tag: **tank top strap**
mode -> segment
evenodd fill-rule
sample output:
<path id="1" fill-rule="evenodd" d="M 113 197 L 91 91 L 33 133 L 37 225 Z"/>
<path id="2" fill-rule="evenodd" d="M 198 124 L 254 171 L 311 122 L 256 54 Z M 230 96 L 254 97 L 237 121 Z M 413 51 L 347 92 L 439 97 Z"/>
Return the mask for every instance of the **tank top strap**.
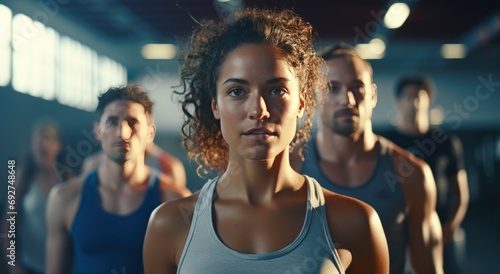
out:
<path id="1" fill-rule="evenodd" d="M 335 266 L 340 273 L 344 273 L 343 268 L 344 270 L 341 260 L 331 236 L 329 226 L 327 221 L 328 219 L 326 207 L 326 201 L 324 196 L 323 189 L 317 180 L 304 174 L 309 185 L 309 189 L 308 201 L 311 205 L 311 209 L 317 213 L 319 217 L 319 223 L 321 223 L 323 233 L 327 244 L 332 253 L 335 260 L 334 261 Z"/>
<path id="2" fill-rule="evenodd" d="M 207 181 L 203 186 L 199 193 L 199 195 L 195 208 L 194 216 L 193 218 L 198 216 L 203 212 L 205 208 L 209 207 L 210 209 L 213 200 L 214 192 L 215 187 L 219 179 L 219 176 L 216 177 Z"/>
<path id="3" fill-rule="evenodd" d="M 98 203 L 100 204 L 100 198 L 97 190 L 98 188 L 98 169 L 96 168 L 88 174 L 83 185 L 82 190 L 82 197 L 80 203 L 88 203 L 95 206 L 97 202 Z"/>
<path id="4" fill-rule="evenodd" d="M 323 193 L 322 188 L 316 180 L 309 176 L 305 175 L 303 175 L 306 179 L 307 184 L 308 182 L 308 198 L 310 205 L 311 203 L 312 208 L 317 208 L 323 206 L 325 203 L 325 199 Z"/>

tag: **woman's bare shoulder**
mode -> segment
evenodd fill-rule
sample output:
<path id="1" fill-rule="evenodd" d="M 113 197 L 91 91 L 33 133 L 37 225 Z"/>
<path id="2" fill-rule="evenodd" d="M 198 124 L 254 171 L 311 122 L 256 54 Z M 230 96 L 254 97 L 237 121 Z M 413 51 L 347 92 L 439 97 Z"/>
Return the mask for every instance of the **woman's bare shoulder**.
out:
<path id="1" fill-rule="evenodd" d="M 199 193 L 195 193 L 195 194 L 185 197 L 174 200 L 169 201 L 164 203 L 155 209 L 153 213 L 151 214 L 150 225 L 172 232 L 178 231 L 180 229 L 188 229 L 191 223 Z"/>

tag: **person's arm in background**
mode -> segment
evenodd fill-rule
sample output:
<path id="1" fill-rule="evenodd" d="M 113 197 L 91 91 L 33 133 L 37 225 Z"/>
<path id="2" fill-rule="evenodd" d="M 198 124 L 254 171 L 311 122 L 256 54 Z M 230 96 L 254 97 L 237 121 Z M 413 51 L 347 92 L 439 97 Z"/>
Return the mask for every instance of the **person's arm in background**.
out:
<path id="1" fill-rule="evenodd" d="M 68 185 L 58 186 L 51 190 L 47 207 L 47 214 L 46 214 L 48 230 L 46 256 L 46 273 L 57 274 L 62 274 L 71 273 L 73 258 L 72 249 L 72 245 L 68 223 L 67 221 L 68 211 L 71 207 L 70 205 L 72 200 L 74 200 L 75 187 L 68 182 Z"/>
<path id="2" fill-rule="evenodd" d="M 164 190 L 164 194 L 163 201 L 167 201 L 178 198 L 187 196 L 191 194 L 191 191 L 187 188 L 186 181 L 186 174 L 184 166 L 182 162 L 177 158 L 164 151 L 157 147 L 157 153 L 155 154 L 159 161 L 160 171 L 169 178 L 166 180 L 162 180 L 162 190 Z"/>
<path id="3" fill-rule="evenodd" d="M 435 209 L 436 205 L 437 193 L 436 187 L 430 167 L 424 162 L 400 148 L 394 148 L 395 153 L 393 157 L 394 168 L 403 191 L 407 202 L 408 214 L 409 254 L 412 269 L 414 274 L 424 274 L 443 273 L 443 254 L 442 233 L 440 221 Z"/>
<path id="4" fill-rule="evenodd" d="M 463 151 L 461 142 L 456 136 L 450 136 L 451 142 L 450 146 L 451 151 L 450 160 L 451 163 L 449 168 L 446 172 L 448 181 L 451 185 L 450 191 L 452 192 L 452 201 L 453 203 L 448 214 L 448 219 L 442 222 L 443 240 L 443 244 L 445 245 L 453 239 L 454 232 L 459 228 L 466 214 L 469 202 L 469 190 L 466 170 L 464 167 Z"/>

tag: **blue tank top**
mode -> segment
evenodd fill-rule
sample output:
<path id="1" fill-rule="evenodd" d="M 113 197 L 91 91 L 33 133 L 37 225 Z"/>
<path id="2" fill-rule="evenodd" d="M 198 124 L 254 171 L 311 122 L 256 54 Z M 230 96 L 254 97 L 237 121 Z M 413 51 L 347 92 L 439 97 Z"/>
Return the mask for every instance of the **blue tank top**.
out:
<path id="1" fill-rule="evenodd" d="M 322 187 L 337 193 L 358 199 L 370 205 L 377 211 L 382 223 L 388 244 L 390 259 L 390 273 L 397 274 L 404 273 L 406 254 L 406 249 L 408 244 L 407 221 L 407 210 L 405 198 L 399 184 L 392 178 L 396 178 L 391 157 L 391 142 L 379 136 L 379 140 L 377 145 L 379 153 L 378 152 L 376 167 L 368 180 L 360 186 L 354 187 L 347 187 L 339 185 L 329 179 L 320 168 L 319 157 L 314 138 L 311 138 L 304 153 L 305 160 L 302 166 L 302 173 L 316 178 Z"/>
<path id="2" fill-rule="evenodd" d="M 102 273 L 118 273 L 137 274 L 144 273 L 142 255 L 143 242 L 150 214 L 161 202 L 161 192 L 159 188 L 159 181 L 157 173 L 152 169 L 149 179 L 149 187 L 140 206 L 134 211 L 125 215 L 118 215 L 107 212 L 102 208 L 98 188 L 97 170 L 90 173 L 86 179 L 82 188 L 81 200 L 70 233 L 73 244 L 73 274 Z"/>
<path id="3" fill-rule="evenodd" d="M 308 187 L 308 201 L 304 224 L 299 235 L 292 243 L 280 250 L 265 254 L 247 254 L 238 252 L 227 247 L 218 237 L 213 227 L 212 210 L 215 188 L 218 178 L 210 180 L 206 183 L 200 192 L 196 205 L 188 237 L 178 265 L 177 273 L 187 274 L 200 273 L 208 274 L 215 273 L 219 274 L 250 273 L 281 273 L 285 274 L 300 273 L 322 273 L 337 274 L 344 273 L 339 257 L 330 235 L 327 221 L 325 205 L 322 189 L 316 180 L 306 176 Z"/>

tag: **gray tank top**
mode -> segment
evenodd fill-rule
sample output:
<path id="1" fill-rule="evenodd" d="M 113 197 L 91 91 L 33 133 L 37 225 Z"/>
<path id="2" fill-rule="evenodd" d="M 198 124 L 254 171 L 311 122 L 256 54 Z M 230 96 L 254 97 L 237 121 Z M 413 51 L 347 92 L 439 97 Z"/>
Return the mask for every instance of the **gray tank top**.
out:
<path id="1" fill-rule="evenodd" d="M 407 221 L 407 209 L 404 196 L 399 184 L 394 178 L 396 178 L 391 158 L 391 142 L 380 136 L 377 145 L 379 151 L 376 166 L 373 172 L 368 180 L 360 186 L 356 187 L 349 187 L 341 186 L 330 180 L 321 169 L 318 160 L 319 158 L 314 138 L 311 138 L 304 153 L 305 160 L 302 166 L 301 173 L 308 175 L 317 179 L 321 186 L 327 189 L 340 194 L 356 198 L 372 206 L 377 212 L 381 220 L 384 229 L 388 244 L 390 256 L 390 273 L 394 274 L 404 273 L 406 254 L 406 249 L 408 244 Z"/>
<path id="2" fill-rule="evenodd" d="M 22 216 L 22 225 L 19 226 L 19 234 L 21 250 L 20 258 L 23 265 L 29 268 L 43 273 L 45 269 L 45 260 L 46 238 L 47 232 L 45 215 L 48 198 L 47 194 L 42 193 L 36 182 L 32 181 L 28 190 L 22 200 L 21 204 L 23 212 Z"/>
<path id="3" fill-rule="evenodd" d="M 213 179 L 208 181 L 201 190 L 196 204 L 190 229 L 186 243 L 178 265 L 177 273 L 189 274 L 196 273 L 215 273 L 219 274 L 250 273 L 281 273 L 285 274 L 300 273 L 320 273 L 339 274 L 344 273 L 343 268 L 329 232 L 326 215 L 325 205 L 322 189 L 316 180 L 306 176 L 306 180 L 308 184 L 308 201 L 304 224 L 300 233 L 294 241 L 282 249 L 271 253 L 263 254 L 247 254 L 238 252 L 227 247 L 218 237 L 213 227 L 212 212 L 212 207 L 215 194 L 214 193 L 218 178 Z"/>

